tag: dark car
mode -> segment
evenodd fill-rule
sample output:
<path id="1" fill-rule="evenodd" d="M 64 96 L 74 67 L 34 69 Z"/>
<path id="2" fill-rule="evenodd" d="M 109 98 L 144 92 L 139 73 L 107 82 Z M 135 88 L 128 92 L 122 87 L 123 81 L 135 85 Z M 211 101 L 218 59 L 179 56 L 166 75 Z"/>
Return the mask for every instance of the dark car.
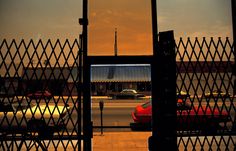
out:
<path id="1" fill-rule="evenodd" d="M 120 92 L 118 93 L 112 93 L 107 96 L 114 98 L 112 99 L 137 99 L 141 97 L 145 97 L 145 95 L 141 93 L 138 93 L 136 90 L 132 89 L 125 89 Z"/>
<path id="2" fill-rule="evenodd" d="M 17 95 L 18 94 L 16 94 L 12 92 L 10 93 L 6 91 L 6 90 L 2 88 L 1 90 L 0 88 L 0 98 L 11 97 L 13 97 Z M 1 86 L 0 85 L 0 87 L 1 87 Z"/>
<path id="3" fill-rule="evenodd" d="M 53 97 L 52 93 L 47 90 L 43 90 L 45 91 L 35 91 L 37 92 L 27 94 L 27 98 L 28 97 L 31 99 L 51 99 Z"/>
<path id="4" fill-rule="evenodd" d="M 188 102 L 181 99 L 178 99 L 177 106 L 177 129 L 180 130 L 212 130 L 220 128 L 220 123 L 224 123 L 229 121 L 230 120 L 229 113 L 225 111 L 220 111 L 217 108 L 213 110 L 208 107 L 209 108 L 203 107 L 200 108 L 196 107 L 190 105 L 192 104 Z M 138 105 L 132 113 L 132 117 L 135 123 L 147 125 L 148 123 L 150 126 L 152 114 L 152 109 L 151 102 L 148 102 L 141 105 Z"/>

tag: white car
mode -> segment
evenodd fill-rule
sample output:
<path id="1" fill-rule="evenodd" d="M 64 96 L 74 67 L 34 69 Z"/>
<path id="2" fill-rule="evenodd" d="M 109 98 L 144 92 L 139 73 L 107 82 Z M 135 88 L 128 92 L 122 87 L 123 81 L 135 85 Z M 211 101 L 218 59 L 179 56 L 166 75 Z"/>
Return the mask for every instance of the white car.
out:
<path id="1" fill-rule="evenodd" d="M 65 123 L 68 118 L 69 110 L 70 109 L 68 105 L 63 106 L 45 105 L 36 105 L 27 101 L 27 99 L 23 100 L 19 100 L 11 103 L 9 103 L 10 98 L 2 100 L 1 99 L 0 97 L 0 133 L 12 133 L 33 132 L 38 132 L 39 135 L 44 136 L 52 136 L 55 131 L 59 131 L 65 128 Z"/>

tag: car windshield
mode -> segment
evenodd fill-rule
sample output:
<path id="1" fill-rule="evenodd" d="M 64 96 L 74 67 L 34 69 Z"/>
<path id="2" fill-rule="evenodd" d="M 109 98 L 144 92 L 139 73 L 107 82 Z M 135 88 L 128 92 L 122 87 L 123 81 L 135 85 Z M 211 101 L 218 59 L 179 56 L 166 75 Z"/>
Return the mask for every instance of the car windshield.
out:
<path id="1" fill-rule="evenodd" d="M 126 89 L 121 92 L 122 93 L 138 93 L 134 90 L 132 90 Z"/>
<path id="2" fill-rule="evenodd" d="M 28 108 L 30 108 L 34 106 L 34 104 L 30 102 L 28 102 L 25 100 L 17 100 L 19 101 L 15 101 L 10 104 L 11 103 L 4 101 L 6 102 L 1 102 L 0 105 L 0 112 L 10 112 L 24 110 Z"/>
<path id="3" fill-rule="evenodd" d="M 142 105 L 143 110 L 144 109 L 150 106 L 151 104 L 151 102 L 147 102 L 143 104 Z"/>
<path id="4" fill-rule="evenodd" d="M 33 103 L 25 101 L 21 101 L 23 102 L 14 102 L 12 105 L 17 111 L 22 110 L 33 107 L 35 105 Z"/>

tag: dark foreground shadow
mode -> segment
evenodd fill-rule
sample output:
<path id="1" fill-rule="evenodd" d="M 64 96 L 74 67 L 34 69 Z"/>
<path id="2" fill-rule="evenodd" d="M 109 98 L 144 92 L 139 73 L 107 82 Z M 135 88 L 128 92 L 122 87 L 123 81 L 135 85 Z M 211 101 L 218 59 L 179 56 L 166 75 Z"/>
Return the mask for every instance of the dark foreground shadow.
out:
<path id="1" fill-rule="evenodd" d="M 130 127 L 132 131 L 151 131 L 152 129 L 151 124 L 146 124 L 134 123 L 130 123 Z"/>
<path id="2" fill-rule="evenodd" d="M 207 127 L 198 128 L 194 127 L 188 128 L 179 127 L 175 130 L 177 130 L 177 135 L 181 136 L 188 135 L 188 136 L 195 135 L 205 135 L 203 136 L 210 135 L 221 135 L 236 134 L 236 130 L 232 129 L 229 129 L 221 127 L 214 127 L 216 128 L 209 127 L 211 128 Z M 146 132 L 152 131 L 152 127 L 151 124 L 146 124 L 134 123 L 130 123 L 131 132 L 132 131 L 144 131 L 142 132 L 148 131 Z"/>

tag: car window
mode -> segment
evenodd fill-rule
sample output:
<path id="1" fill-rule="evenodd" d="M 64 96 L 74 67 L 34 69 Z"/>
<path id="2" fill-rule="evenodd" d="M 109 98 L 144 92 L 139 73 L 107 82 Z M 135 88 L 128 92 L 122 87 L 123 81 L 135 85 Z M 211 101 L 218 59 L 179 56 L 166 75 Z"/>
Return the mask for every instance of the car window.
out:
<path id="1" fill-rule="evenodd" d="M 0 100 L 0 112 L 9 112 L 18 111 L 33 107 L 34 106 L 36 106 L 32 103 L 30 102 L 26 102 L 28 101 L 24 99 L 20 100 L 19 100 L 12 98 L 12 100 L 7 99 L 3 100 L 5 99 Z"/>
<path id="2" fill-rule="evenodd" d="M 122 91 L 120 92 L 122 93 L 129 93 L 129 90 L 124 90 Z"/>
<path id="3" fill-rule="evenodd" d="M 12 105 L 14 109 L 18 111 L 33 107 L 35 105 L 32 103 L 28 103 L 27 101 L 24 101 L 20 102 L 14 102 Z"/>
<path id="4" fill-rule="evenodd" d="M 120 92 L 122 93 L 138 93 L 134 90 L 130 89 L 125 89 Z"/>

